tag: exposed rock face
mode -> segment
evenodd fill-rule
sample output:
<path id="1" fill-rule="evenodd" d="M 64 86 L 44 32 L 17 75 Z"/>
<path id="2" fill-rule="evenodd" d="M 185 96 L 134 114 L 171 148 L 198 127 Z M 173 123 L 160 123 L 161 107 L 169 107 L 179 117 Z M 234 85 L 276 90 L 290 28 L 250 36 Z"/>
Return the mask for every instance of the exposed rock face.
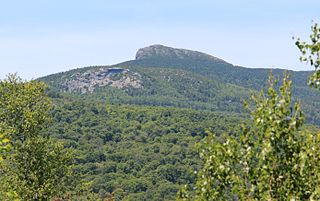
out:
<path id="1" fill-rule="evenodd" d="M 82 93 L 93 92 L 97 87 L 110 86 L 122 89 L 127 87 L 140 88 L 142 87 L 141 76 L 140 74 L 130 72 L 129 69 L 115 68 L 101 68 L 97 70 L 89 70 L 83 73 L 77 73 L 71 76 L 71 78 L 66 80 L 62 85 L 64 91 L 73 92 L 78 92 Z"/>
<path id="2" fill-rule="evenodd" d="M 165 46 L 161 45 L 152 45 L 147 47 L 139 49 L 136 54 L 136 60 L 152 58 L 156 57 L 167 58 L 185 59 L 190 58 L 188 59 L 203 60 L 211 60 L 220 61 L 224 62 L 224 61 L 216 57 L 203 53 L 197 51 L 193 51 L 184 49 L 178 49 Z"/>

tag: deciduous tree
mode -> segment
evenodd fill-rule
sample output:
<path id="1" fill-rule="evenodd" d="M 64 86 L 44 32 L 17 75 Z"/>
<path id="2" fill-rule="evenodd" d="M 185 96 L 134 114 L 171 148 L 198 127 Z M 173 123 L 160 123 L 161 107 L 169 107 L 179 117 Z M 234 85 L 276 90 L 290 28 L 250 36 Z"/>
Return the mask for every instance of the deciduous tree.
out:
<path id="1" fill-rule="evenodd" d="M 320 135 L 312 133 L 302 127 L 304 119 L 303 113 L 300 108 L 300 103 L 291 103 L 291 81 L 286 74 L 279 90 L 275 87 L 277 82 L 271 75 L 269 79 L 269 87 L 266 94 L 263 90 L 259 95 L 253 95 L 250 103 L 247 104 L 247 108 L 250 109 L 253 122 L 252 126 L 242 126 L 237 137 L 229 136 L 218 138 L 212 135 L 207 136 L 201 146 L 200 157 L 203 159 L 204 165 L 199 171 L 196 186 L 196 195 L 194 196 L 182 191 L 178 194 L 178 199 L 183 200 L 231 200 L 235 199 L 244 200 L 320 200 L 320 145 Z"/>
<path id="2" fill-rule="evenodd" d="M 0 82 L 0 112 L 1 150 L 6 150 L 7 154 L 3 155 L 0 176 L 0 186 L 1 184 L 0 195 L 1 199 L 12 199 L 13 194 L 17 199 L 26 200 L 49 200 L 54 196 L 64 192 L 69 173 L 71 173 L 70 165 L 72 161 L 70 153 L 59 143 L 51 140 L 48 134 L 44 134 L 50 118 L 48 113 L 52 106 L 51 101 L 45 93 L 46 88 L 43 83 L 35 81 L 22 81 L 17 75 L 9 75 L 8 78 Z"/>
<path id="3" fill-rule="evenodd" d="M 319 89 L 320 87 L 320 68 L 319 70 L 320 64 L 320 28 L 318 24 L 314 22 L 314 25 L 312 25 L 311 30 L 310 41 L 308 42 L 303 41 L 302 42 L 300 38 L 297 39 L 295 44 L 299 49 L 301 51 L 302 55 L 300 58 L 301 61 L 309 63 L 309 64 L 315 68 L 315 72 L 310 76 L 308 84 L 314 87 Z"/>

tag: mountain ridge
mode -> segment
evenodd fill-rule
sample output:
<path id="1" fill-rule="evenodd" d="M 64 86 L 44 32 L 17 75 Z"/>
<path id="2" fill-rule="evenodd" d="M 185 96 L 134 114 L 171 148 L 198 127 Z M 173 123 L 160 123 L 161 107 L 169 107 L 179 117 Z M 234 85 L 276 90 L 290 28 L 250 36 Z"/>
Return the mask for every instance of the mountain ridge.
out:
<path id="1" fill-rule="evenodd" d="M 241 99 L 246 99 L 253 93 L 259 91 L 266 86 L 269 73 L 272 70 L 274 76 L 281 78 L 285 70 L 281 69 L 273 69 L 247 68 L 233 65 L 223 60 L 207 54 L 195 51 L 168 47 L 161 45 L 152 45 L 147 47 L 138 49 L 136 56 L 137 59 L 124 62 L 110 66 L 98 66 L 75 69 L 63 73 L 53 74 L 39 79 L 47 82 L 51 90 L 57 92 L 76 93 L 91 92 L 85 97 L 98 98 L 111 103 L 144 105 L 153 106 L 167 106 L 228 112 L 235 112 L 239 113 L 243 112 Z M 288 71 L 293 81 L 293 95 L 296 100 L 302 100 L 302 105 L 307 113 L 308 121 L 315 123 L 320 124 L 320 95 L 311 90 L 307 85 L 307 80 L 312 71 Z M 121 72 L 130 72 L 128 73 L 115 73 L 111 76 L 107 73 L 101 74 L 101 72 L 109 72 L 110 69 L 122 69 Z"/>

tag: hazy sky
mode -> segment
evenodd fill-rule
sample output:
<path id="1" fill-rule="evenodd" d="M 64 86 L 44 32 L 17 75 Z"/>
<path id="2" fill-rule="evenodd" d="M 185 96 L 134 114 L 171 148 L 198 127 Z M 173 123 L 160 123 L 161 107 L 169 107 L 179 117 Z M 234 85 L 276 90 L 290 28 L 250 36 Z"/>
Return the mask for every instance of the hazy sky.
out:
<path id="1" fill-rule="evenodd" d="M 134 58 L 137 49 L 153 44 L 161 44 L 169 46 L 196 50 L 205 52 L 223 59 L 234 64 L 251 67 L 278 67 L 298 70 L 307 69 L 306 65 L 301 64 L 298 59 L 299 53 L 294 44 L 291 36 L 300 36 L 305 39 L 309 34 L 312 20 L 320 22 L 320 0 L 244 0 L 223 0 L 219 1 L 209 0 L 104 0 L 0 0 L 0 79 L 10 72 L 18 72 L 20 76 L 26 79 L 36 78 L 40 76 L 84 66 L 113 64 Z"/>

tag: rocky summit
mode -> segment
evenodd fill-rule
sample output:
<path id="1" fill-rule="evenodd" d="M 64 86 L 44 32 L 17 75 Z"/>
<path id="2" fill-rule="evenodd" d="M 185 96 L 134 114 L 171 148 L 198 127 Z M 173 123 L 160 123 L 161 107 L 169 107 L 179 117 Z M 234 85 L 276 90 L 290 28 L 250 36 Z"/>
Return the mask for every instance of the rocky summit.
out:
<path id="1" fill-rule="evenodd" d="M 138 60 L 147 59 L 151 59 L 156 57 L 165 58 L 186 59 L 190 59 L 190 58 L 198 60 L 209 60 L 225 62 L 223 60 L 213 56 L 201 52 L 184 49 L 180 49 L 169 47 L 162 45 L 153 45 L 146 47 L 142 48 L 137 51 L 135 59 Z"/>

